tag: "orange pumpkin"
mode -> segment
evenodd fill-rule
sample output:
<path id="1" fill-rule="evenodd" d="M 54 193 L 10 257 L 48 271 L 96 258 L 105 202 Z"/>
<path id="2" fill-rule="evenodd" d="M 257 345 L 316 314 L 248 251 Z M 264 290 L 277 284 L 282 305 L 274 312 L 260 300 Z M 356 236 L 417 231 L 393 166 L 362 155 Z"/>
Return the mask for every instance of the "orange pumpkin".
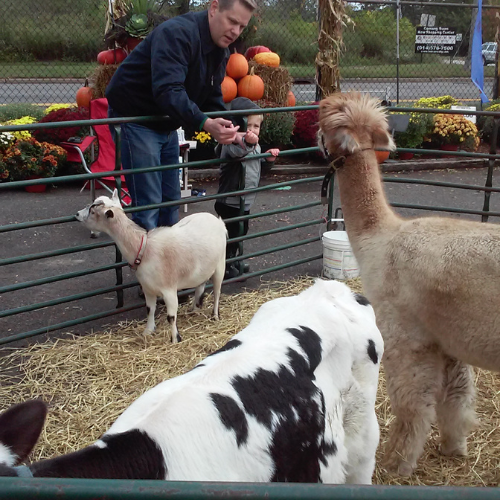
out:
<path id="1" fill-rule="evenodd" d="M 383 163 L 386 159 L 387 160 L 390 154 L 390 151 L 375 151 L 376 157 L 379 164 Z"/>
<path id="2" fill-rule="evenodd" d="M 89 108 L 90 101 L 92 98 L 92 90 L 88 85 L 88 79 L 85 80 L 85 84 L 83 87 L 79 88 L 76 94 L 76 102 L 78 107 L 82 107 Z"/>
<path id="3" fill-rule="evenodd" d="M 221 89 L 224 103 L 227 103 L 233 100 L 237 95 L 237 85 L 234 79 L 228 76 L 225 76 L 221 84 Z"/>
<path id="4" fill-rule="evenodd" d="M 279 55 L 273 52 L 263 52 L 255 55 L 253 59 L 256 63 L 272 67 L 278 67 L 280 63 L 280 59 Z"/>
<path id="5" fill-rule="evenodd" d="M 230 55 L 226 68 L 226 74 L 232 78 L 237 80 L 247 75 L 249 66 L 248 67 L 248 62 L 244 55 L 236 53 Z"/>
<path id="6" fill-rule="evenodd" d="M 287 95 L 287 106 L 293 107 L 296 103 L 296 99 L 292 91 L 289 91 Z"/>
<path id="7" fill-rule="evenodd" d="M 253 101 L 256 101 L 260 99 L 264 96 L 264 82 L 260 76 L 255 75 L 253 69 L 252 69 L 250 74 L 242 78 L 238 83 L 238 95 L 241 97 L 245 97 Z"/>

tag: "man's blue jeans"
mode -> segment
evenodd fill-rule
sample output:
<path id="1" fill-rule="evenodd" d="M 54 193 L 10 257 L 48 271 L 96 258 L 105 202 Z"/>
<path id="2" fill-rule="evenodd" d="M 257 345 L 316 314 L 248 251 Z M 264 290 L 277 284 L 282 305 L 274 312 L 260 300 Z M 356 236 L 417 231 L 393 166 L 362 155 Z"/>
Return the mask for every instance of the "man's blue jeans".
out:
<path id="1" fill-rule="evenodd" d="M 121 125 L 121 136 L 122 140 L 121 151 L 123 169 L 135 169 L 163 165 L 170 165 L 179 163 L 179 148 L 177 131 L 165 132 L 154 130 L 139 124 L 127 123 Z M 126 181 L 132 201 L 132 206 L 141 206 L 170 201 L 180 200 L 181 194 L 178 168 L 160 171 L 126 176 Z M 148 231 L 159 226 L 171 226 L 179 221 L 179 206 L 152 209 L 133 213 L 132 220 Z M 117 116 L 110 110 L 109 116 Z"/>

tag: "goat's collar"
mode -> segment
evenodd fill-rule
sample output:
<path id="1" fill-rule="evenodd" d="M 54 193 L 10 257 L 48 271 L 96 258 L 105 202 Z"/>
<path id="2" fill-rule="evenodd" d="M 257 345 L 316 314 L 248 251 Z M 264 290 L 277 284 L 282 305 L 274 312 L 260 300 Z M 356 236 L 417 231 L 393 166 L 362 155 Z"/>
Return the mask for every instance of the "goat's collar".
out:
<path id="1" fill-rule="evenodd" d="M 147 239 L 148 239 L 147 233 L 146 232 L 143 236 L 142 234 L 140 246 L 136 257 L 133 263 L 129 266 L 134 270 L 136 270 L 139 265 L 141 264 L 145 251 L 147 243 Z"/>
<path id="2" fill-rule="evenodd" d="M 33 474 L 29 467 L 24 465 L 14 467 L 13 468 L 16 473 L 18 477 L 32 478 Z"/>

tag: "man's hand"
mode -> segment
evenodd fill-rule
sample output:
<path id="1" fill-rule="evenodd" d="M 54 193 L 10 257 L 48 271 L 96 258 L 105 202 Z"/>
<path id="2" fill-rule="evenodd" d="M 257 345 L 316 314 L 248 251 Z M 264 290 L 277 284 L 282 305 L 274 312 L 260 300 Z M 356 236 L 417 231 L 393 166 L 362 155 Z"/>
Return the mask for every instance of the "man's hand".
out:
<path id="1" fill-rule="evenodd" d="M 279 154 L 280 150 L 278 148 L 274 148 L 266 151 L 266 153 L 269 153 L 273 156 L 269 157 L 266 157 L 266 161 L 270 162 L 274 162 L 276 158 Z"/>
<path id="2" fill-rule="evenodd" d="M 215 140 L 221 144 L 230 144 L 234 142 L 237 138 L 237 133 L 239 129 L 239 125 L 235 127 L 231 121 L 220 117 L 215 119 L 207 118 L 203 127 L 206 132 L 210 133 Z"/>

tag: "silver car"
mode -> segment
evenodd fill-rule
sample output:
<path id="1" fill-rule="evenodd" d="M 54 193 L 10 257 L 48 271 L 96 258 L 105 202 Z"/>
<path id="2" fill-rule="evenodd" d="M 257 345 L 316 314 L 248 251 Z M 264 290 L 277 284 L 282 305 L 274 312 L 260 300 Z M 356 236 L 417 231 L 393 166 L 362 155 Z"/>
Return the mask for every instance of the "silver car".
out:
<path id="1" fill-rule="evenodd" d="M 485 66 L 488 64 L 492 63 L 494 64 L 496 59 L 497 47 L 497 43 L 493 42 L 487 42 L 482 44 L 482 55 L 483 65 Z"/>

